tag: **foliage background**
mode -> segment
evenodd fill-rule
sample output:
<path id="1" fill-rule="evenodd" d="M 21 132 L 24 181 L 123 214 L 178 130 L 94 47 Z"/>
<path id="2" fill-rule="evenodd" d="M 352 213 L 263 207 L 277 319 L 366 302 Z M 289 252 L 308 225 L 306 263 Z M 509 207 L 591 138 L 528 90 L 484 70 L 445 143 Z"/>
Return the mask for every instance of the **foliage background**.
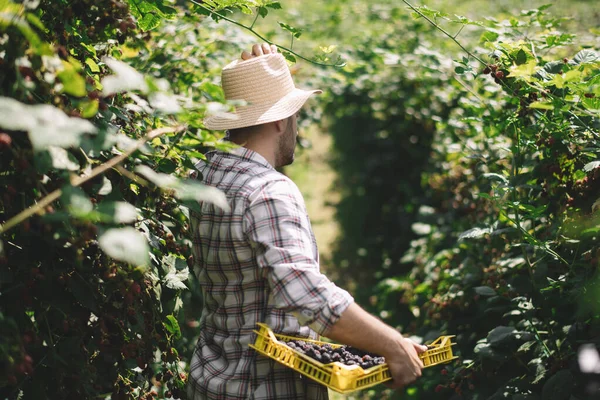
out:
<path id="1" fill-rule="evenodd" d="M 188 211 L 200 199 L 219 202 L 221 197 L 187 178 L 195 161 L 221 137 L 202 128 L 204 114 L 227 109 L 218 85 L 219 68 L 255 40 L 246 29 L 206 15 L 206 6 L 262 34 L 266 38 L 320 62 L 333 63 L 340 54 L 347 63 L 344 69 L 313 67 L 303 60 L 292 67 L 299 82 L 328 89 L 307 111 L 306 124 L 314 143 L 302 139 L 303 159 L 317 153 L 331 160 L 336 215 L 321 215 L 340 232 L 332 247 L 323 247 L 325 268 L 363 304 L 387 322 L 427 342 L 442 333 L 457 334 L 459 360 L 443 370 L 434 368 L 407 390 L 391 394 L 380 387 L 351 397 L 377 398 L 572 399 L 595 398 L 598 388 L 597 375 L 582 373 L 576 353 L 584 343 L 598 347 L 598 264 L 599 132 L 598 15 L 591 1 L 559 2 L 547 10 L 539 4 L 528 6 L 536 11 L 521 12 L 519 2 L 431 2 L 418 10 L 455 35 L 471 56 L 421 17 L 416 20 L 404 3 L 349 0 L 329 2 L 208 1 L 200 4 L 160 1 L 42 2 L 0 2 L 0 107 L 1 223 L 19 222 L 0 236 L 0 396 L 11 398 L 182 398 L 187 364 L 195 342 L 201 297 L 189 267 Z M 330 174 L 315 176 L 298 164 L 287 170 L 312 197 L 326 196 L 312 183 Z M 321 127 L 331 134 L 331 154 L 315 148 L 328 141 L 315 131 Z M 505 76 L 498 79 L 481 73 L 486 64 L 494 64 Z M 25 220 L 20 212 L 37 202 L 36 212 Z M 42 199 L 57 194 L 56 202 L 45 204 Z M 54 108 L 29 108 L 24 105 L 47 104 Z M 575 19 L 562 21 L 555 16 L 570 15 Z"/>

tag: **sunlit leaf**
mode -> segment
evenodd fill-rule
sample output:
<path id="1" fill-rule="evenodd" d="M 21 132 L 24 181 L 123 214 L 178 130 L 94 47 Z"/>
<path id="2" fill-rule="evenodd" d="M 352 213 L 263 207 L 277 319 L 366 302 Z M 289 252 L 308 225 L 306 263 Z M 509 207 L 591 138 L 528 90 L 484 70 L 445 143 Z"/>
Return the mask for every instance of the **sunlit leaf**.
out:
<path id="1" fill-rule="evenodd" d="M 107 96 L 111 94 L 127 91 L 138 91 L 145 92 L 149 89 L 143 75 L 128 65 L 120 61 L 106 57 L 103 61 L 110 67 L 114 74 L 106 77 L 102 79 L 101 83 L 103 86 L 103 96 Z"/>
<path id="2" fill-rule="evenodd" d="M 114 259 L 134 265 L 147 265 L 149 262 L 149 247 L 146 239 L 139 231 L 132 227 L 126 227 L 122 228 L 115 228 L 109 229 L 98 238 L 99 245 L 106 254 Z"/>
<path id="3" fill-rule="evenodd" d="M 181 336 L 181 331 L 178 323 L 176 318 L 172 315 L 167 315 L 166 319 L 163 323 L 165 327 L 166 330 L 173 335 L 175 339 L 179 339 Z"/>
<path id="4" fill-rule="evenodd" d="M 585 172 L 589 172 L 599 167 L 600 167 L 600 161 L 593 161 L 591 162 L 586 164 L 583 168 L 583 169 Z"/>
<path id="5" fill-rule="evenodd" d="M 47 148 L 51 159 L 52 167 L 56 169 L 63 169 L 71 171 L 77 171 L 81 168 L 76 158 L 69 153 L 66 149 L 59 147 L 55 146 L 51 146 Z"/>
<path id="6" fill-rule="evenodd" d="M 51 146 L 56 146 L 65 148 L 78 146 L 81 141 L 81 136 L 86 133 L 96 133 L 96 127 L 88 121 L 80 118 L 71 118 L 59 109 L 50 105 L 26 105 L 10 98 L 0 96 L 0 127 L 10 130 L 28 132 L 34 151 L 44 150 Z"/>
<path id="7" fill-rule="evenodd" d="M 188 288 L 184 283 L 189 277 L 189 269 L 187 265 L 177 268 L 177 264 L 180 262 L 184 262 L 183 260 L 173 255 L 168 255 L 163 258 L 163 269 L 165 270 L 166 274 L 163 280 L 164 284 L 168 287 L 172 289 L 179 290 L 184 290 Z"/>
<path id="8" fill-rule="evenodd" d="M 206 202 L 211 203 L 225 211 L 229 210 L 229 205 L 223 192 L 213 187 L 205 185 L 195 180 L 183 180 L 167 174 L 157 173 L 148 167 L 143 165 L 136 168 L 136 172 L 140 174 L 161 188 L 174 191 L 174 195 L 181 200 L 193 200 L 199 202 Z"/>
<path id="9" fill-rule="evenodd" d="M 473 228 L 464 232 L 459 235 L 458 240 L 461 241 L 467 239 L 477 239 L 482 237 L 491 232 L 492 231 L 488 228 Z"/>
<path id="10" fill-rule="evenodd" d="M 104 202 L 98 205 L 97 212 L 103 217 L 102 221 L 109 221 L 118 224 L 125 224 L 135 222 L 138 217 L 137 209 L 129 203 L 122 201 L 118 201 L 114 202 Z"/>

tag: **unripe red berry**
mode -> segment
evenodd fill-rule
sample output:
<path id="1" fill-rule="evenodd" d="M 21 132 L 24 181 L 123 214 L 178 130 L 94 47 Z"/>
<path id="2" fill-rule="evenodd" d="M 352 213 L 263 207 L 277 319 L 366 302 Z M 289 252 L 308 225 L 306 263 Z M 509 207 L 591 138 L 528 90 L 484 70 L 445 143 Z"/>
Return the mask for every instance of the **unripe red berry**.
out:
<path id="1" fill-rule="evenodd" d="M 448 372 L 445 368 L 441 370 L 441 374 L 443 375 L 447 375 L 448 373 Z"/>
<path id="2" fill-rule="evenodd" d="M 441 392 L 444 388 L 444 386 L 440 384 L 438 384 L 435 389 L 436 394 L 437 393 Z"/>
<path id="3" fill-rule="evenodd" d="M 498 71 L 495 73 L 495 77 L 498 79 L 503 79 L 505 76 L 503 71 Z"/>
<path id="4" fill-rule="evenodd" d="M 0 133 L 0 150 L 6 148 L 10 148 L 12 143 L 12 140 L 11 136 L 6 133 Z"/>
<path id="5" fill-rule="evenodd" d="M 482 73 L 485 74 L 489 74 L 491 72 L 491 68 L 490 70 L 489 66 L 486 66 L 483 71 Z"/>
<path id="6" fill-rule="evenodd" d="M 126 304 L 132 304 L 134 302 L 134 298 L 132 294 L 128 292 L 124 296 L 124 300 Z"/>
<path id="7" fill-rule="evenodd" d="M 497 69 L 498 68 L 497 65 L 493 64 L 489 66 L 491 70 L 491 71 L 495 72 Z"/>
<path id="8" fill-rule="evenodd" d="M 138 282 L 133 282 L 130 287 L 131 292 L 136 295 L 139 295 L 141 292 L 141 287 Z"/>

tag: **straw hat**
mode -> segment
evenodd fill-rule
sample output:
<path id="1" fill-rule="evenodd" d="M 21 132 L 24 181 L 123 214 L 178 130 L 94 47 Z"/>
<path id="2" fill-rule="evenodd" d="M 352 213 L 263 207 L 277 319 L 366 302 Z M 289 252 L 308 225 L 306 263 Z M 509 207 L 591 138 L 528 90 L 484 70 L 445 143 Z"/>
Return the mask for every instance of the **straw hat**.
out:
<path id="1" fill-rule="evenodd" d="M 236 107 L 235 113 L 223 113 L 209 117 L 204 120 L 205 127 L 212 130 L 222 130 L 233 129 L 257 125 L 284 119 L 296 113 L 311 95 L 321 93 L 321 90 L 304 90 L 296 88 L 292 79 L 290 71 L 284 58 L 279 52 L 256 57 L 243 61 L 238 59 L 222 69 L 222 86 L 227 100 L 242 100 L 247 104 Z"/>

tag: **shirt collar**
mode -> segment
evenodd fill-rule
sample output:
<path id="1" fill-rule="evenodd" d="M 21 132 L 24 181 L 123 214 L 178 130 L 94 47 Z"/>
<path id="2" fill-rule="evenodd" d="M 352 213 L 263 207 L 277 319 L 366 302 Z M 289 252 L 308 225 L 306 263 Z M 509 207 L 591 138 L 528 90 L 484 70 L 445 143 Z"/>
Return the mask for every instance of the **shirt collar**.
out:
<path id="1" fill-rule="evenodd" d="M 238 147 L 228 152 L 216 151 L 210 153 L 216 154 L 217 152 L 220 156 L 228 158 L 240 158 L 246 161 L 258 164 L 265 167 L 271 169 L 275 168 L 262 156 L 258 153 L 252 150 L 248 149 L 244 147 Z"/>

